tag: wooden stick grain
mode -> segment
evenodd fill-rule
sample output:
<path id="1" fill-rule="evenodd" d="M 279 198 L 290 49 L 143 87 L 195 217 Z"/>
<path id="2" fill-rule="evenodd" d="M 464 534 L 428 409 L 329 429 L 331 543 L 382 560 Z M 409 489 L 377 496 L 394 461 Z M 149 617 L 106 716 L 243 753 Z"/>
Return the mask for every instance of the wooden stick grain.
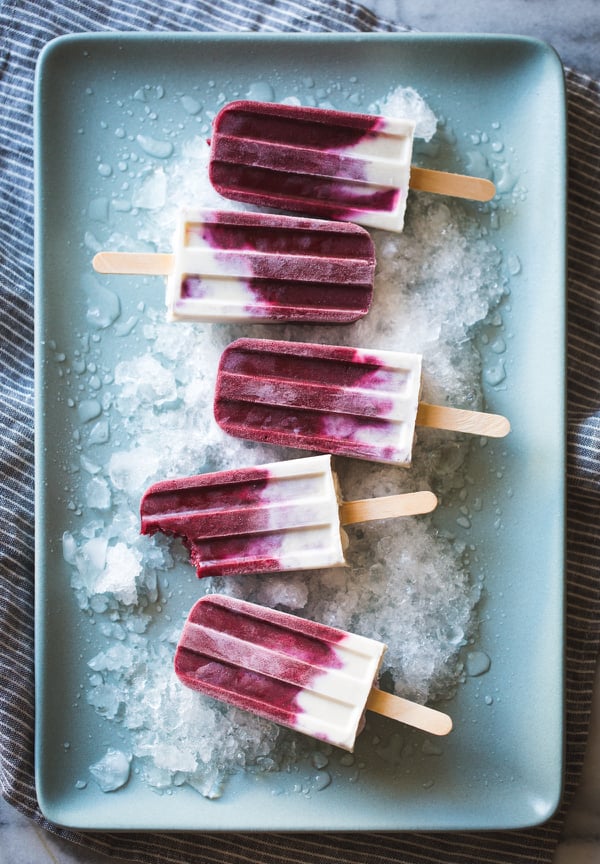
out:
<path id="1" fill-rule="evenodd" d="M 431 405 L 427 403 L 421 402 L 418 409 L 416 421 L 418 425 L 427 427 L 467 433 L 496 438 L 505 437 L 510 431 L 510 423 L 507 418 L 501 415 L 442 406 Z"/>
<path id="2" fill-rule="evenodd" d="M 493 199 L 496 193 L 496 189 L 494 183 L 488 179 L 439 171 L 412 166 L 409 185 L 411 189 L 483 202 Z"/>
<path id="3" fill-rule="evenodd" d="M 372 688 L 367 701 L 366 708 L 379 714 L 404 723 L 434 735 L 441 736 L 449 734 L 453 726 L 452 720 L 447 714 L 428 707 L 382 691 L 377 688 Z"/>
<path id="4" fill-rule="evenodd" d="M 340 520 L 343 525 L 353 524 L 380 519 L 417 515 L 431 512 L 437 505 L 437 498 L 432 492 L 426 491 L 415 492 L 354 501 L 343 502 L 340 508 Z"/>
<path id="5" fill-rule="evenodd" d="M 173 255 L 169 253 L 134 253 L 103 251 L 94 256 L 92 264 L 95 271 L 104 274 L 135 275 L 161 275 L 166 276 L 171 274 L 173 267 Z"/>

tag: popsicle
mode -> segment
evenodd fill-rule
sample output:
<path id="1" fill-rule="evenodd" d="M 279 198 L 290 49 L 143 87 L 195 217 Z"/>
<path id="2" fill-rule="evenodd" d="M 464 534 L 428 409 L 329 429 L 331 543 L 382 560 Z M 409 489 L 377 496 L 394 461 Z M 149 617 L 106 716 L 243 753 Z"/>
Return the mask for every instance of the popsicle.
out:
<path id="1" fill-rule="evenodd" d="M 372 299 L 375 259 L 373 242 L 365 229 L 349 223 L 256 213 L 202 209 L 180 213 L 172 254 L 148 253 L 99 252 L 92 261 L 97 272 L 167 276 L 166 306 L 168 321 L 351 323 L 367 313 Z"/>
<path id="2" fill-rule="evenodd" d="M 329 454 L 158 482 L 149 487 L 143 495 L 140 507 L 142 534 L 153 534 L 158 531 L 182 538 L 198 576 L 223 576 L 343 566 L 348 539 L 341 526 L 370 520 L 431 512 L 437 504 L 436 496 L 428 491 L 395 495 L 358 501 L 342 502 Z"/>
<path id="3" fill-rule="evenodd" d="M 495 185 L 487 179 L 411 167 L 415 123 L 408 120 L 310 107 L 237 100 L 224 106 L 214 120 L 209 165 L 209 178 L 215 189 L 226 198 L 265 207 L 352 222 L 393 231 L 402 231 L 409 188 L 483 201 L 489 200 L 495 196 Z"/>
<path id="4" fill-rule="evenodd" d="M 234 436 L 273 444 L 406 466 L 410 465 L 416 424 L 492 437 L 504 437 L 510 430 L 508 419 L 499 415 L 442 406 L 433 406 L 420 401 L 422 357 L 418 354 L 296 342 L 244 338 L 231 343 L 222 354 L 219 365 L 214 406 L 215 419 L 224 430 Z"/>
<path id="5" fill-rule="evenodd" d="M 176 674 L 183 684 L 204 694 L 349 751 L 353 750 L 357 735 L 362 729 L 365 708 L 374 711 L 435 735 L 447 735 L 452 729 L 452 719 L 442 712 L 378 690 L 374 685 L 386 646 L 378 641 L 231 597 L 215 594 L 202 597 L 190 611 L 176 650 L 174 665 Z"/>

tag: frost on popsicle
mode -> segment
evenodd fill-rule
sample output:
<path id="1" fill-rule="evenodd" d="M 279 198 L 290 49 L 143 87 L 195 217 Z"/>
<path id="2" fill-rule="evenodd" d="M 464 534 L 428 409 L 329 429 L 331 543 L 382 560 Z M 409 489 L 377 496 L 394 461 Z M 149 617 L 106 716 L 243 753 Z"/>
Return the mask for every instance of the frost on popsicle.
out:
<path id="1" fill-rule="evenodd" d="M 421 400 L 421 356 L 404 352 L 307 343 L 241 338 L 227 347 L 220 361 L 214 405 L 215 419 L 227 433 L 243 438 L 395 465 L 410 466 L 412 459 L 415 424 L 500 438 L 508 434 L 511 425 L 503 416 L 428 404 Z"/>
<path id="2" fill-rule="evenodd" d="M 161 481 L 146 489 L 140 505 L 141 531 L 144 535 L 159 532 L 182 538 L 199 577 L 233 576 L 345 566 L 348 537 L 342 526 L 379 519 L 428 513 L 436 507 L 437 499 L 430 491 L 424 490 L 411 494 L 388 496 L 351 502 L 343 501 L 329 454 Z"/>
<path id="3" fill-rule="evenodd" d="M 352 752 L 356 737 L 363 729 L 366 708 L 437 735 L 447 735 L 452 729 L 451 719 L 443 713 L 384 693 L 375 686 L 386 645 L 378 641 L 262 606 L 222 595 L 210 595 L 198 601 L 189 614 L 180 639 L 175 657 L 175 673 L 186 686 L 264 718 Z"/>
<path id="4" fill-rule="evenodd" d="M 223 197 L 258 206 L 353 222 L 390 231 L 403 231 L 409 187 L 483 201 L 494 198 L 495 186 L 485 178 L 474 178 L 411 167 L 415 124 L 412 120 L 340 111 L 324 108 L 277 104 L 244 100 L 231 103 L 222 108 L 213 124 L 209 176 L 214 187 Z"/>
<path id="5" fill-rule="evenodd" d="M 172 253 L 141 253 L 101 251 L 93 258 L 93 266 L 100 273 L 162 275 L 167 277 L 166 303 L 168 321 L 195 321 L 261 323 L 299 322 L 317 324 L 352 323 L 367 313 L 371 305 L 375 264 L 373 243 L 368 233 L 360 226 L 347 223 L 254 213 L 219 211 L 205 208 L 179 212 Z"/>

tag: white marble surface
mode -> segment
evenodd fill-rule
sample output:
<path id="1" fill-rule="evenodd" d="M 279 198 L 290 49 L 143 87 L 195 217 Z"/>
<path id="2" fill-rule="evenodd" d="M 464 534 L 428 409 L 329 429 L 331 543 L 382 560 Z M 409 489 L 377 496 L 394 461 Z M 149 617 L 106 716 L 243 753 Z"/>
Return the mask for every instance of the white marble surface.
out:
<path id="1" fill-rule="evenodd" d="M 476 0 L 362 0 L 364 5 L 383 16 L 429 32 L 482 32 L 530 35 L 553 44 L 565 64 L 600 79 L 600 0 L 496 0 L 492 3 Z M 556 852 L 554 864 L 600 864 L 600 674 L 599 670 L 590 736 L 582 780 L 567 819 L 564 837 Z M 43 831 L 0 799 L 0 864 L 103 864 L 113 859 L 90 853 Z"/>

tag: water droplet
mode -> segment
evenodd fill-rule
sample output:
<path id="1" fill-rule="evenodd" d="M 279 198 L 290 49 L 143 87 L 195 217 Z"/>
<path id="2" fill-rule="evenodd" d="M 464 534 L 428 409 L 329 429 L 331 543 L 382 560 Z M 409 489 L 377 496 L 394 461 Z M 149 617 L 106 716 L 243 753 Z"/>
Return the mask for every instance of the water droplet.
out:
<path id="1" fill-rule="evenodd" d="M 491 659 L 484 651 L 472 651 L 467 654 L 465 663 L 466 673 L 471 677 L 477 677 L 486 673 L 489 669 L 491 665 Z"/>
<path id="2" fill-rule="evenodd" d="M 82 423 L 86 423 L 98 417 L 101 413 L 102 409 L 100 403 L 94 399 L 87 399 L 79 403 L 77 410 L 78 417 Z"/>
<path id="3" fill-rule="evenodd" d="M 494 179 L 496 187 L 498 193 L 506 193 L 512 191 L 517 181 L 517 176 L 512 173 L 510 167 L 507 163 L 499 163 L 494 170 Z"/>
<path id="4" fill-rule="evenodd" d="M 98 166 L 98 171 L 101 176 L 106 177 L 110 177 L 112 173 L 112 168 L 109 164 L 100 162 Z"/>
<path id="5" fill-rule="evenodd" d="M 110 435 L 110 427 L 107 420 L 100 420 L 92 429 L 89 438 L 89 444 L 102 444 L 108 442 Z"/>
<path id="6" fill-rule="evenodd" d="M 273 89 L 268 82 L 261 81 L 257 81 L 250 84 L 246 93 L 246 97 L 251 100 L 272 102 L 275 98 L 275 94 Z"/>
<path id="7" fill-rule="evenodd" d="M 104 329 L 111 325 L 120 316 L 120 301 L 118 296 L 112 291 L 103 286 L 92 277 L 86 277 L 83 284 L 87 294 L 88 307 L 86 313 L 86 320 L 90 326 L 96 329 Z"/>
<path id="8" fill-rule="evenodd" d="M 191 115 L 195 115 L 199 113 L 202 108 L 201 103 L 193 97 L 185 95 L 181 97 L 181 103 L 183 107 L 187 114 Z"/>
<path id="9" fill-rule="evenodd" d="M 312 778 L 311 785 L 311 790 L 316 791 L 321 791 L 328 787 L 332 783 L 332 778 L 328 771 L 320 771 Z"/>
<path id="10" fill-rule="evenodd" d="M 521 271 L 522 267 L 520 259 L 515 253 L 509 253 L 507 260 L 507 265 L 509 273 L 512 276 L 519 274 Z"/>
<path id="11" fill-rule="evenodd" d="M 328 766 L 329 760 L 326 754 L 319 751 L 312 754 L 311 760 L 314 767 L 318 769 L 322 769 Z"/>
<path id="12" fill-rule="evenodd" d="M 501 360 L 494 366 L 486 369 L 484 375 L 486 381 L 493 386 L 497 386 L 505 380 L 506 376 L 506 372 L 503 361 Z"/>
<path id="13" fill-rule="evenodd" d="M 115 326 L 115 334 L 120 337 L 126 336 L 130 334 L 134 328 L 138 320 L 137 316 L 130 316 L 127 320 L 116 325 Z"/>
<path id="14" fill-rule="evenodd" d="M 159 140 L 149 136 L 138 134 L 135 139 L 141 148 L 146 154 L 154 157 L 163 159 L 171 156 L 174 150 L 173 144 L 171 142 Z"/>

